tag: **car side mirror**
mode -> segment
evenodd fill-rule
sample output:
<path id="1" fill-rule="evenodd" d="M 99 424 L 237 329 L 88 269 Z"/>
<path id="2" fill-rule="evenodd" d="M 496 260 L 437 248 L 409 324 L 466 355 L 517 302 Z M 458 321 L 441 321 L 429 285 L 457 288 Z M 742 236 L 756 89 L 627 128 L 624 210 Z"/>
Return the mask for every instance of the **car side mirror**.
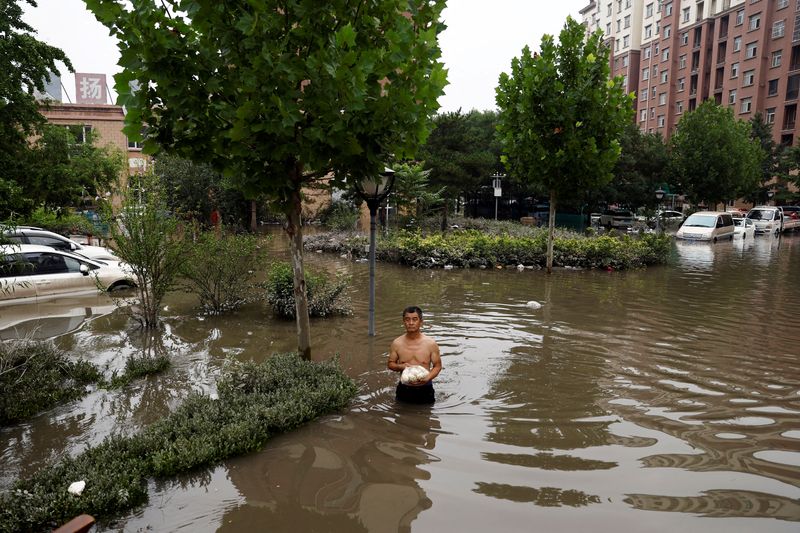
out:
<path id="1" fill-rule="evenodd" d="M 88 266 L 85 264 L 81 264 L 79 268 L 80 271 L 84 276 L 88 276 L 90 271 Z"/>

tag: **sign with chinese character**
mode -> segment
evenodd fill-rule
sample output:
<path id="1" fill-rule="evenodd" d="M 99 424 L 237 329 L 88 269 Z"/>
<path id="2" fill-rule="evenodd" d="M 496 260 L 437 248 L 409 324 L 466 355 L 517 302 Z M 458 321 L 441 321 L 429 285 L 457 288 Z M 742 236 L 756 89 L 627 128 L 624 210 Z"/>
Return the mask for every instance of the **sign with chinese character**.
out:
<path id="1" fill-rule="evenodd" d="M 106 74 L 75 73 L 76 87 L 76 102 L 79 104 L 98 104 L 102 105 L 107 103 L 106 83 Z"/>

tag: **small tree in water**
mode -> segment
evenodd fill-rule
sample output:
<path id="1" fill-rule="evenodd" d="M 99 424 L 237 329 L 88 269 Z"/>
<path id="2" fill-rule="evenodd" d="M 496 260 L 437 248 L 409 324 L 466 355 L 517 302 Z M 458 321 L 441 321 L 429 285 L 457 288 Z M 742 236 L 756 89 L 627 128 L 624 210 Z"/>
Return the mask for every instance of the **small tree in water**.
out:
<path id="1" fill-rule="evenodd" d="M 165 196 L 153 174 L 145 174 L 138 179 L 138 187 L 128 187 L 121 192 L 122 204 L 120 211 L 115 215 L 110 204 L 104 207 L 104 218 L 108 225 L 115 252 L 128 265 L 136 281 L 139 304 L 131 307 L 133 316 L 147 329 L 158 328 L 159 308 L 164 295 L 175 286 L 175 282 L 187 255 L 187 245 L 179 233 L 178 222 L 166 208 Z"/>

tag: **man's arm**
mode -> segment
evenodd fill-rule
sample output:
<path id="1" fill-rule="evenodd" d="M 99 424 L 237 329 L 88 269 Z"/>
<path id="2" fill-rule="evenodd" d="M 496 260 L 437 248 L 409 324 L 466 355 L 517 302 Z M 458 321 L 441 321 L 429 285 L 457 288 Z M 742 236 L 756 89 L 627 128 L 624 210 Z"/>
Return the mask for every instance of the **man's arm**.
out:
<path id="1" fill-rule="evenodd" d="M 432 367 L 429 372 L 428 378 L 428 382 L 432 380 L 439 374 L 442 369 L 442 364 L 440 355 L 440 351 L 438 345 L 435 341 L 432 341 L 431 354 L 431 359 Z"/>

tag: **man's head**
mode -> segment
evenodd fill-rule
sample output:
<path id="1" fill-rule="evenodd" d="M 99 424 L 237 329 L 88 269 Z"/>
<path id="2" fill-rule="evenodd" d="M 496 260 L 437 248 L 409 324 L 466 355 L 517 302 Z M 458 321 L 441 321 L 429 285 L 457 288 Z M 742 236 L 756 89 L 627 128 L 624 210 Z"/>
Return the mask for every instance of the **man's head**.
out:
<path id="1" fill-rule="evenodd" d="M 406 329 L 407 333 L 414 333 L 418 332 L 422 324 L 423 318 L 423 312 L 418 306 L 410 306 L 403 310 L 403 322 Z"/>

